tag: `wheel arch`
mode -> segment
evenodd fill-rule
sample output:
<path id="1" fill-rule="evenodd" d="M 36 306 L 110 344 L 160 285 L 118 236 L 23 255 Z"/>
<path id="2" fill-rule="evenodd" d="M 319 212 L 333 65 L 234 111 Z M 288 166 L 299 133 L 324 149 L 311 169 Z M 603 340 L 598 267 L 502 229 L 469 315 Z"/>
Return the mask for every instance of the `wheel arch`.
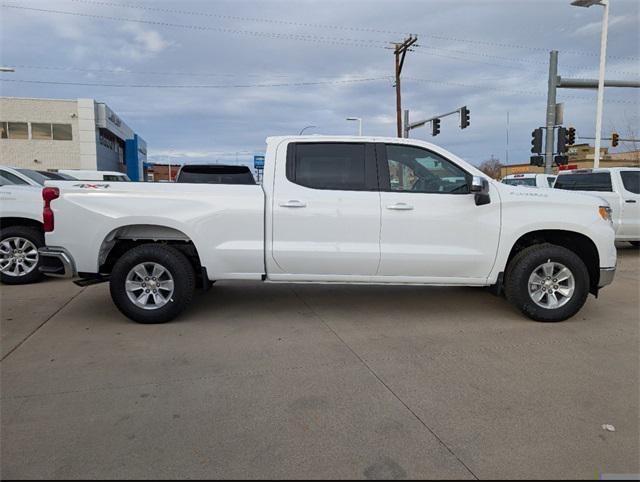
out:
<path id="1" fill-rule="evenodd" d="M 0 228 L 5 228 L 13 226 L 27 226 L 32 227 L 43 230 L 43 224 L 41 221 L 30 218 L 22 217 L 10 216 L 0 217 Z"/>
<path id="2" fill-rule="evenodd" d="M 508 270 L 509 265 L 515 256 L 525 248 L 538 244 L 548 243 L 564 247 L 575 253 L 584 263 L 589 274 L 590 284 L 590 292 L 597 295 L 600 272 L 600 260 L 598 251 L 594 242 L 586 235 L 578 232 L 565 230 L 551 229 L 543 229 L 528 232 L 520 236 L 512 246 L 505 267 L 505 271 Z"/>
<path id="3" fill-rule="evenodd" d="M 98 269 L 100 274 L 109 274 L 117 261 L 125 252 L 139 245 L 157 243 L 171 245 L 185 254 L 192 264 L 196 273 L 200 273 L 202 269 L 201 259 L 194 242 L 187 234 L 180 230 L 172 227 L 156 224 L 128 224 L 112 229 L 104 238 L 100 246 L 98 257 Z"/>

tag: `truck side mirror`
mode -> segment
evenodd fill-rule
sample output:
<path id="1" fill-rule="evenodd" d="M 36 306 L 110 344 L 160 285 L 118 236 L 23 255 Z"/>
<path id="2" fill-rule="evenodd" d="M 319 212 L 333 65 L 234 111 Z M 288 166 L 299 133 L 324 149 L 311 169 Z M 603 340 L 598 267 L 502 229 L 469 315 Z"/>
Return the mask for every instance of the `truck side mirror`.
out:
<path id="1" fill-rule="evenodd" d="M 475 196 L 475 203 L 479 206 L 487 204 L 491 202 L 490 194 L 489 193 L 490 189 L 488 180 L 486 178 L 479 176 L 473 176 L 470 190 Z"/>

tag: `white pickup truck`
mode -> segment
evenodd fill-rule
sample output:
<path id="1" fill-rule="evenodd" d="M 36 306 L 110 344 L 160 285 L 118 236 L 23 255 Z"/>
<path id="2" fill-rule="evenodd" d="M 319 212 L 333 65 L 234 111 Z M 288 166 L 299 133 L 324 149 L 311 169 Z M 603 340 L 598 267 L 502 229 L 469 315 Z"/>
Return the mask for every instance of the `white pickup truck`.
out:
<path id="1" fill-rule="evenodd" d="M 617 261 L 609 207 L 594 197 L 552 190 L 536 190 L 489 181 L 478 169 L 440 147 L 414 139 L 304 136 L 268 138 L 263 185 L 240 185 L 50 182 L 43 191 L 46 246 L 40 252 L 49 273 L 82 278 L 85 284 L 109 279 L 112 298 L 123 314 L 140 323 L 159 323 L 174 319 L 190 302 L 197 284 L 207 285 L 214 280 L 261 280 L 273 282 L 450 285 L 489 286 L 502 293 L 527 316 L 540 321 L 559 321 L 571 317 L 583 306 L 589 293 L 597 294 L 599 289 L 612 281 Z"/>

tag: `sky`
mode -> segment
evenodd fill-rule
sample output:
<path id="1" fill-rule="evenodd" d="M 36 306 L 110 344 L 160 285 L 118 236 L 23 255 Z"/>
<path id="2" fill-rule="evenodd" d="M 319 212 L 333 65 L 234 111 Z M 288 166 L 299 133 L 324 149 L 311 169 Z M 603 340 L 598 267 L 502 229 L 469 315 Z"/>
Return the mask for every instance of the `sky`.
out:
<path id="1" fill-rule="evenodd" d="M 349 116 L 362 117 L 364 135 L 396 136 L 393 42 L 400 42 L 410 34 L 418 35 L 418 46 L 407 55 L 402 75 L 402 99 L 412 121 L 434 116 L 466 105 L 471 111 L 471 126 L 461 131 L 457 115 L 442 119 L 441 134 L 433 138 L 429 127 L 413 130 L 410 136 L 436 143 L 477 165 L 492 156 L 508 163 L 529 162 L 531 131 L 545 122 L 549 50 L 559 50 L 559 74 L 564 77 L 597 79 L 602 7 L 581 8 L 570 5 L 570 0 L 482 0 L 360 1 L 354 0 L 236 1 L 3 0 L 0 15 L 0 65 L 15 67 L 15 73 L 0 73 L 0 96 L 59 98 L 92 98 L 106 103 L 147 141 L 149 160 L 192 163 L 248 161 L 264 151 L 266 136 L 298 134 L 307 125 L 306 134 L 357 134 L 357 123 L 346 121 Z M 607 71 L 608 79 L 640 80 L 640 0 L 611 0 Z M 604 138 L 615 130 L 623 137 L 640 136 L 640 92 L 636 89 L 608 88 L 605 95 Z M 558 101 L 565 104 L 565 126 L 575 126 L 578 137 L 594 137 L 596 90 L 558 90 Z M 622 142 L 617 151 L 633 149 L 633 145 Z"/>

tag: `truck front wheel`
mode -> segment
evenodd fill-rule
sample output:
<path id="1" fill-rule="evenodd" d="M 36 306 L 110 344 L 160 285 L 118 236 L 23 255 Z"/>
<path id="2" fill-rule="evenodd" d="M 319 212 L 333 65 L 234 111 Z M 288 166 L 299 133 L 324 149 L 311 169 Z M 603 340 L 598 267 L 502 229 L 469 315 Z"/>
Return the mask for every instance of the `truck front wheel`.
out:
<path id="1" fill-rule="evenodd" d="M 505 292 L 508 300 L 527 316 L 537 321 L 546 322 L 556 322 L 565 320 L 576 314 L 585 303 L 589 292 L 589 274 L 584 262 L 573 252 L 563 247 L 550 244 L 529 246 L 517 254 L 508 266 L 505 278 Z"/>
<path id="2" fill-rule="evenodd" d="M 188 306 L 192 299 L 195 287 L 195 274 L 192 266 L 184 254 L 169 245 L 145 244 L 137 247 L 124 254 L 116 263 L 111 274 L 110 285 L 111 296 L 118 309 L 127 317 L 139 323 L 150 324 L 164 323 L 173 320 Z"/>

